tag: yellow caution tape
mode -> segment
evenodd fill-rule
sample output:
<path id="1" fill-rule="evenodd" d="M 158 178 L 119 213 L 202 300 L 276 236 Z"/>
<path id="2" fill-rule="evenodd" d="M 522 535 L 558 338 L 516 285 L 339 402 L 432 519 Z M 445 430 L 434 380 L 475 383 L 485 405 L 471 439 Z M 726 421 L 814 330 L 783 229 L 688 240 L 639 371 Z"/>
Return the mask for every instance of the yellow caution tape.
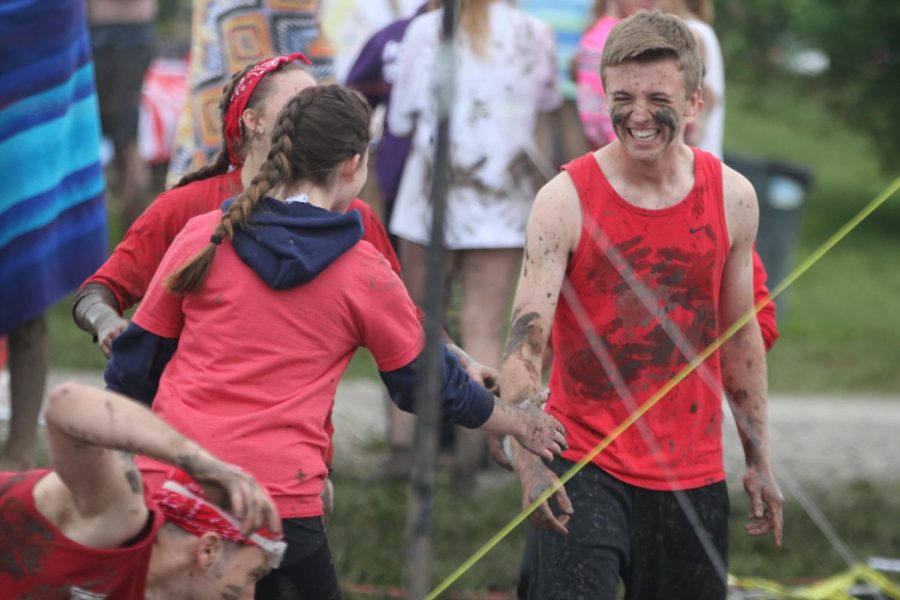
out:
<path id="1" fill-rule="evenodd" d="M 858 597 L 854 592 L 854 588 L 861 584 L 870 584 L 884 598 L 900 600 L 900 586 L 881 573 L 863 564 L 853 566 L 849 571 L 828 578 L 808 586 L 790 587 L 768 580 L 757 578 L 741 578 L 729 575 L 729 588 L 746 591 L 760 591 L 766 593 L 773 600 L 852 600 Z"/>
<path id="2" fill-rule="evenodd" d="M 739 318 L 723 333 L 692 360 L 580 460 L 561 476 L 556 484 L 547 489 L 500 530 L 426 596 L 424 600 L 434 600 L 449 587 L 549 498 L 560 488 L 638 420 L 757 314 L 764 307 L 802 275 L 873 212 L 900 189 L 900 177 L 898 177 L 843 226 L 831 236 L 772 290 L 768 298 L 762 299 L 750 310 Z M 781 596 L 788 598 L 795 596 Z"/>

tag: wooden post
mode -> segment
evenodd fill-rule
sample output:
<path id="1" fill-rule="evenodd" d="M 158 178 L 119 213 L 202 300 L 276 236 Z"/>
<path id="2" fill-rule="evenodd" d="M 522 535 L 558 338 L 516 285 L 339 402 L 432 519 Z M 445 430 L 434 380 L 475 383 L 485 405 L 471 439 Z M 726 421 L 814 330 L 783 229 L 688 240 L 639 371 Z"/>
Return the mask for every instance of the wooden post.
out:
<path id="1" fill-rule="evenodd" d="M 407 529 L 408 546 L 407 563 L 408 599 L 419 600 L 426 596 L 431 586 L 433 510 L 435 471 L 441 415 L 440 402 L 443 347 L 441 336 L 445 290 L 444 273 L 445 252 L 444 247 L 444 225 L 447 197 L 450 180 L 450 114 L 453 96 L 455 67 L 454 42 L 457 16 L 455 0 L 444 0 L 442 38 L 433 72 L 418 74 L 423 77 L 433 76 L 434 99 L 438 110 L 434 175 L 431 192 L 432 220 L 431 240 L 427 256 L 427 289 L 424 308 L 427 317 L 425 325 L 426 340 L 425 363 L 417 394 L 417 420 L 414 463 L 411 478 L 411 493 Z"/>

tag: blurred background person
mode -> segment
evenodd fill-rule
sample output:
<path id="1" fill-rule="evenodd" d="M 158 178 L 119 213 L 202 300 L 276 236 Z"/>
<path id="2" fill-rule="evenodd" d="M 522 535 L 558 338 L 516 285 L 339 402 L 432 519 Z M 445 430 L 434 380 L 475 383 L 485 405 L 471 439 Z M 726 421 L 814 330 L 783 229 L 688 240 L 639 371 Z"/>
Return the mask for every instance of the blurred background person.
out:
<path id="1" fill-rule="evenodd" d="M 368 163 L 369 177 L 360 195 L 370 205 L 377 206 L 384 223 L 389 223 L 405 165 L 411 148 L 411 138 L 394 135 L 384 117 L 390 105 L 391 91 L 396 78 L 397 64 L 404 36 L 413 18 L 439 5 L 441 0 L 432 0 L 421 3 L 414 15 L 396 20 L 374 34 L 362 47 L 346 78 L 346 84 L 363 94 L 375 110 L 373 116 L 374 128 L 380 128 L 380 141 L 373 143 Z M 397 408 L 385 394 L 389 448 L 389 456 L 372 477 L 393 479 L 408 477 L 412 469 L 415 417 Z M 392 245 L 397 248 L 397 236 L 389 235 Z"/>
<path id="2" fill-rule="evenodd" d="M 428 2 L 420 2 L 418 9 L 410 16 L 398 19 L 379 30 L 367 40 L 359 52 L 346 77 L 346 85 L 362 93 L 376 112 L 383 114 L 390 105 L 391 91 L 396 78 L 397 62 L 406 30 L 414 18 L 439 5 L 441 0 L 432 0 Z M 411 144 L 409 138 L 394 135 L 386 123 L 382 123 L 380 141 L 374 146 L 374 160 L 369 160 L 370 174 L 377 187 L 377 202 L 384 222 L 389 223 L 403 171 Z M 396 237 L 392 235 L 392 243 L 396 246 Z"/>
<path id="3" fill-rule="evenodd" d="M 712 0 L 660 0 L 659 7 L 682 18 L 697 38 L 705 70 L 702 85 L 703 109 L 693 123 L 686 128 L 685 139 L 688 144 L 709 152 L 721 159 L 723 155 L 725 104 L 725 82 L 724 63 L 718 37 L 711 26 L 713 18 Z"/>
<path id="4" fill-rule="evenodd" d="M 618 21 L 634 13 L 639 5 L 639 0 L 596 0 L 593 8 L 594 22 L 581 38 L 572 65 L 574 71 L 573 76 L 577 89 L 577 102 L 578 112 L 590 149 L 594 150 L 607 144 L 616 139 L 608 109 L 600 75 L 601 59 L 607 36 Z"/>
<path id="5" fill-rule="evenodd" d="M 563 102 L 560 107 L 539 124 L 538 141 L 542 152 L 554 167 L 558 167 L 587 152 L 589 148 L 578 113 L 575 82 L 572 76 L 571 63 L 577 52 L 580 39 L 592 21 L 594 0 L 519 0 L 517 4 L 522 11 L 543 21 L 551 27 L 555 36 L 557 80 Z"/>
<path id="6" fill-rule="evenodd" d="M 346 83 L 348 75 L 362 48 L 375 33 L 398 20 L 412 18 L 424 0 L 321 0 L 320 17 L 321 26 L 334 51 L 334 70 L 337 81 Z"/>
<path id="7" fill-rule="evenodd" d="M 149 203 L 150 170 L 138 150 L 138 124 L 143 79 L 155 52 L 155 21 L 158 9 L 157 0 L 88 0 L 88 14 L 103 137 L 110 141 L 114 150 L 112 161 L 112 196 L 119 211 L 122 228 L 126 230 Z"/>
<path id="8" fill-rule="evenodd" d="M 0 336 L 8 335 L 11 411 L 9 435 L 0 457 L 0 470 L 19 470 L 33 467 L 35 438 L 48 367 L 48 338 L 44 311 L 77 287 L 106 257 L 106 219 L 103 170 L 100 161 L 100 129 L 85 0 L 22 0 L 0 3 L 0 143 L 0 186 Z"/>
<path id="9" fill-rule="evenodd" d="M 499 362 L 506 318 L 523 247 L 526 222 L 535 193 L 542 183 L 534 162 L 536 154 L 535 131 L 539 115 L 558 109 L 562 101 L 558 93 L 553 31 L 545 24 L 503 1 L 467 0 L 460 3 L 451 127 L 450 178 L 444 243 L 447 249 L 447 276 L 458 272 L 461 284 L 459 331 L 461 344 L 477 362 L 495 367 Z M 421 305 L 425 295 L 427 247 L 430 243 L 432 174 L 438 116 L 432 93 L 432 78 L 441 32 L 442 10 L 420 16 L 411 23 L 404 38 L 388 115 L 388 125 L 395 135 L 412 136 L 412 150 L 406 163 L 389 230 L 398 236 L 404 280 L 413 299 Z M 461 489 L 470 491 L 477 466 L 484 455 L 483 435 L 462 432 L 457 438 L 455 474 Z"/>
<path id="10" fill-rule="evenodd" d="M 268 57 L 301 52 L 313 61 L 310 72 L 320 84 L 334 82 L 333 50 L 321 33 L 318 20 L 320 0 L 308 0 L 301 3 L 289 3 L 267 0 L 251 3 L 239 0 L 194 0 L 193 7 L 188 93 L 188 100 L 180 117 L 166 183 L 169 188 L 186 174 L 210 163 L 220 149 L 222 142 L 219 114 L 219 97 L 231 74 Z"/>

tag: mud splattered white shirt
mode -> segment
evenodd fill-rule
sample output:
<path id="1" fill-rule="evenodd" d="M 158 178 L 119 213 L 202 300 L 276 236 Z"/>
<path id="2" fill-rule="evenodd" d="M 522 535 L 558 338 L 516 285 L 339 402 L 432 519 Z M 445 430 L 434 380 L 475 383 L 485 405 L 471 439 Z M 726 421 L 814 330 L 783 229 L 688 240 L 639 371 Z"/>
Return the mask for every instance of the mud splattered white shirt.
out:
<path id="1" fill-rule="evenodd" d="M 562 101 L 557 88 L 553 32 L 547 25 L 505 3 L 496 1 L 489 8 L 489 36 L 483 56 L 475 53 L 462 29 L 458 33 L 456 48 L 455 94 L 452 106 L 451 137 L 452 182 L 448 201 L 445 244 L 450 249 L 523 247 L 527 219 L 533 199 L 542 179 L 534 161 L 538 157 L 534 132 L 538 115 L 556 109 Z M 436 72 L 435 64 L 441 28 L 442 10 L 417 17 L 406 31 L 388 118 L 393 133 L 413 136 L 412 149 L 402 180 L 390 228 L 397 236 L 422 244 L 429 244 L 431 222 L 430 195 L 438 114 L 433 90 Z"/>

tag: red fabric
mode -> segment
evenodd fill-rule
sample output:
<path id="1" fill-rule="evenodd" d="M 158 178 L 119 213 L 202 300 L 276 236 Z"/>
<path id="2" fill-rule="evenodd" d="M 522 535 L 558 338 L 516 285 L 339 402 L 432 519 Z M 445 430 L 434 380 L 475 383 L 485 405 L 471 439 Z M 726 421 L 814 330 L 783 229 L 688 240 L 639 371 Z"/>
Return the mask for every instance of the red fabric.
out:
<path id="1" fill-rule="evenodd" d="M 240 193 L 242 189 L 239 170 L 163 192 L 134 223 L 111 255 L 98 271 L 82 284 L 99 283 L 110 289 L 115 296 L 122 312 L 142 299 L 156 270 L 169 246 L 188 221 L 193 217 L 218 208 L 224 200 Z"/>
<path id="2" fill-rule="evenodd" d="M 150 557 L 157 532 L 165 521 L 159 514 L 151 509 L 152 523 L 143 537 L 125 548 L 101 549 L 87 547 L 70 540 L 37 510 L 32 489 L 50 470 L 35 470 L 19 473 L 0 473 L 0 580 L 0 598 L 40 598 L 46 600 L 65 600 L 89 597 L 87 591 L 108 600 L 143 600 Z"/>
<path id="3" fill-rule="evenodd" d="M 191 497 L 174 490 L 160 488 L 153 493 L 152 498 L 166 519 L 192 535 L 200 536 L 207 532 L 215 533 L 219 538 L 242 544 L 258 546 L 258 543 L 242 534 L 234 517 L 226 517 L 224 511 L 211 504 L 202 487 L 181 470 L 172 470 L 167 475 L 167 480 L 175 482 L 195 497 Z M 260 530 L 255 533 L 271 540 L 276 540 L 281 538 L 267 530 Z"/>
<path id="4" fill-rule="evenodd" d="M 217 456 L 249 471 L 269 490 L 283 518 L 322 515 L 321 494 L 330 439 L 326 427 L 337 385 L 353 354 L 362 345 L 370 350 L 380 370 L 391 371 L 410 363 L 420 352 L 425 340 L 413 306 L 402 283 L 383 256 L 367 242 L 358 243 L 310 282 L 289 290 L 273 291 L 236 255 L 228 238 L 218 248 L 203 287 L 184 298 L 168 293 L 161 283 L 171 272 L 205 246 L 220 217 L 216 211 L 193 219 L 170 247 L 133 321 L 140 327 L 162 337 L 179 338 L 179 347 L 163 373 L 153 408 L 163 419 Z M 141 470 L 151 467 L 139 458 Z"/>
<path id="5" fill-rule="evenodd" d="M 240 167 L 243 161 L 237 154 L 236 149 L 241 140 L 243 129 L 243 122 L 241 118 L 256 87 L 265 75 L 280 68 L 284 64 L 297 60 L 309 65 L 313 63 L 303 54 L 299 52 L 264 60 L 249 70 L 237 83 L 231 97 L 224 121 L 224 138 L 231 165 L 235 167 Z"/>
<path id="6" fill-rule="evenodd" d="M 234 171 L 163 192 L 134 223 L 111 255 L 98 271 L 82 284 L 99 283 L 110 289 L 117 299 L 120 311 L 125 311 L 143 298 L 154 274 L 170 244 L 191 218 L 219 208 L 224 200 L 238 195 L 242 189 L 239 169 Z M 395 252 L 390 244 L 384 227 L 372 209 L 358 198 L 349 205 L 360 212 L 365 230 L 363 239 L 368 241 L 386 257 L 395 272 L 400 273 L 400 266 Z"/>
<path id="7" fill-rule="evenodd" d="M 577 189 L 584 217 L 580 243 L 570 262 L 567 277 L 579 301 L 571 304 L 564 292 L 560 298 L 552 329 L 554 353 L 548 410 L 564 424 L 570 449 L 562 455 L 571 460 L 580 460 L 688 363 L 670 337 L 608 257 L 620 254 L 697 353 L 718 337 L 718 306 L 721 277 L 730 245 L 725 223 L 720 160 L 695 148 L 695 187 L 677 205 L 659 210 L 641 209 L 626 202 L 611 186 L 591 153 L 564 166 Z M 724 480 L 722 457 L 722 388 L 710 389 L 697 369 L 592 461 L 616 478 L 642 488 L 662 490 L 693 488 Z M 629 407 L 604 369 L 579 317 L 585 317 L 614 362 L 634 403 Z M 701 366 L 716 383 L 720 381 L 719 356 L 716 352 Z M 655 443 L 649 445 L 641 433 L 642 429 L 650 432 Z"/>
<path id="8" fill-rule="evenodd" d="M 776 318 L 776 303 L 772 301 L 766 304 L 757 314 L 756 316 L 762 335 L 766 351 L 770 351 L 779 336 Z M 767 273 L 759 255 L 754 246 L 753 257 L 753 271 L 754 305 L 769 297 L 769 290 L 767 286 Z"/>
<path id="9" fill-rule="evenodd" d="M 242 190 L 240 171 L 236 169 L 228 173 L 163 192 L 133 224 L 112 254 L 96 273 L 87 279 L 82 286 L 92 283 L 102 284 L 112 291 L 122 312 L 142 300 L 157 269 L 171 243 L 191 218 L 219 208 L 224 200 L 238 195 Z M 394 271 L 400 273 L 400 264 L 383 225 L 373 210 L 362 200 L 354 199 L 348 208 L 360 211 L 364 228 L 363 240 L 368 241 L 385 256 Z M 333 448 L 328 452 L 327 463 L 331 465 L 333 454 Z M 334 431 L 329 417 L 327 425 L 329 434 Z"/>
<path id="10" fill-rule="evenodd" d="M 387 232 L 383 224 L 377 214 L 363 201 L 357 198 L 350 203 L 348 210 L 358 210 L 361 215 L 364 228 L 364 234 L 363 239 L 371 243 L 389 262 L 393 271 L 400 275 L 401 271 L 401 265 L 394 249 L 389 240 Z"/>

